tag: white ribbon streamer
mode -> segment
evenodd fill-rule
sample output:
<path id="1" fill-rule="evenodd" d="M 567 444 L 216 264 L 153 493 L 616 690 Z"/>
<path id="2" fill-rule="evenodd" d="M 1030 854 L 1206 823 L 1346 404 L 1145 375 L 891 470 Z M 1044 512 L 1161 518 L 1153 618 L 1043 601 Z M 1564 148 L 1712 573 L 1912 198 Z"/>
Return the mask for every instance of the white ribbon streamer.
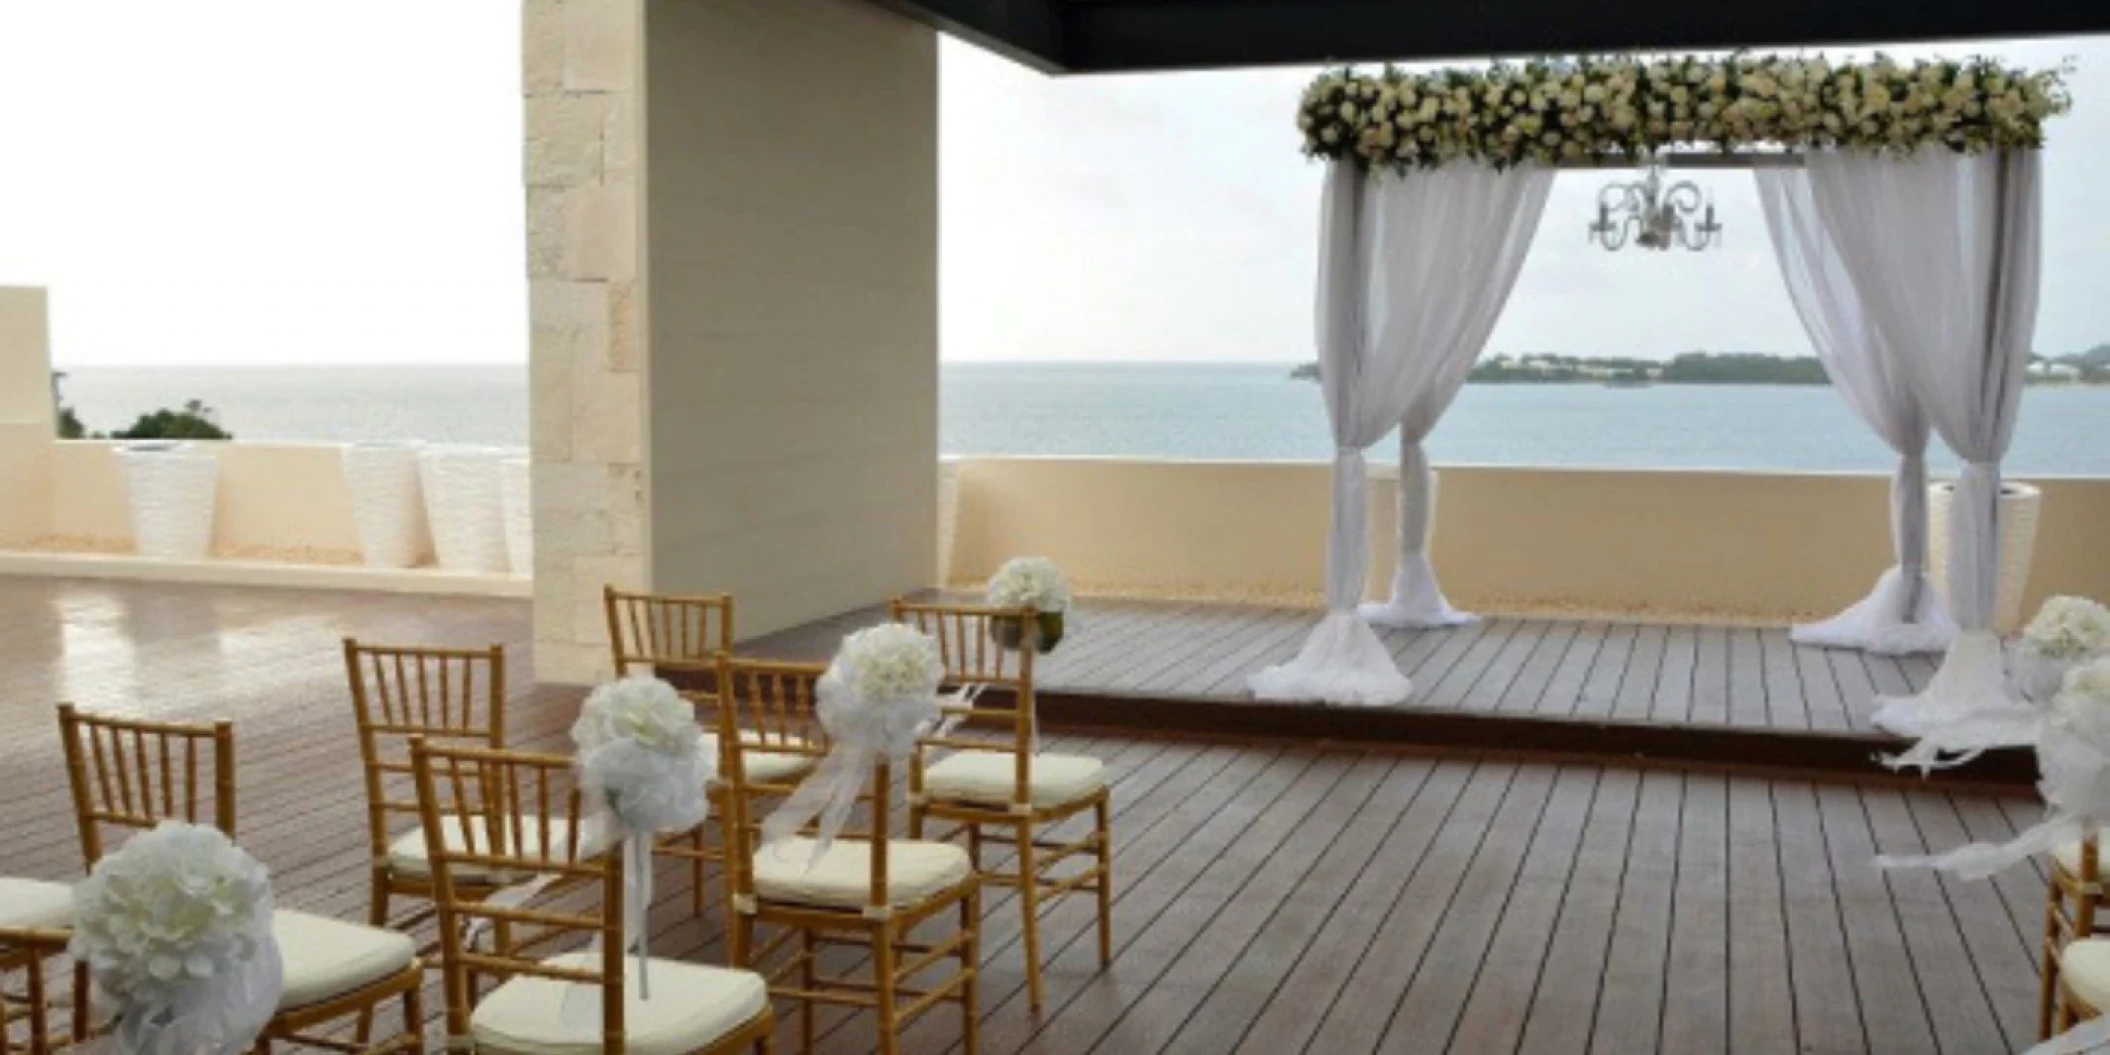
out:
<path id="1" fill-rule="evenodd" d="M 983 687 L 973 684 L 943 698 L 935 694 L 867 700 L 859 697 L 834 663 L 815 685 L 816 715 L 830 742 L 829 753 L 784 802 L 764 820 L 761 837 L 764 847 L 780 853 L 784 842 L 802 831 L 809 823 L 818 822 L 813 848 L 806 865 L 809 870 L 825 855 L 846 822 L 873 767 L 882 758 L 897 765 L 907 760 L 923 737 L 946 734 L 967 718 L 964 713 L 945 714 L 946 709 L 970 706 Z"/>
<path id="2" fill-rule="evenodd" d="M 97 987 L 95 1006 L 109 1009 L 115 1022 L 109 1034 L 82 1047 L 83 1055 L 237 1055 L 250 1049 L 276 1011 L 283 987 L 282 956 L 274 938 L 265 937 L 254 956 L 237 967 L 233 974 L 213 976 L 187 986 L 171 999 L 132 1001 L 114 999 Z"/>

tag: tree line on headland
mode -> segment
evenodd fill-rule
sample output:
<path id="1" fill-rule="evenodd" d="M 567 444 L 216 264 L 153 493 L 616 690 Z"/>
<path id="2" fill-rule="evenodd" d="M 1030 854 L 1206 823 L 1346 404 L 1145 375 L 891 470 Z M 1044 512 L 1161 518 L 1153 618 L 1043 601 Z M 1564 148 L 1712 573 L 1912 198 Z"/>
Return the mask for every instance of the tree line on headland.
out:
<path id="1" fill-rule="evenodd" d="M 1519 356 L 1500 354 L 1478 361 L 1468 375 L 1469 383 L 1501 384 L 1592 383 L 1613 385 L 1700 384 L 1824 385 L 1829 382 L 1821 363 L 1815 357 L 1749 352 L 1695 352 L 1677 354 L 1669 360 L 1532 353 Z M 2052 358 L 2032 355 L 2028 375 L 2030 383 L 2110 384 L 2110 343 L 2079 354 Z M 1292 378 L 1316 380 L 1319 364 L 1312 362 L 1293 368 Z"/>

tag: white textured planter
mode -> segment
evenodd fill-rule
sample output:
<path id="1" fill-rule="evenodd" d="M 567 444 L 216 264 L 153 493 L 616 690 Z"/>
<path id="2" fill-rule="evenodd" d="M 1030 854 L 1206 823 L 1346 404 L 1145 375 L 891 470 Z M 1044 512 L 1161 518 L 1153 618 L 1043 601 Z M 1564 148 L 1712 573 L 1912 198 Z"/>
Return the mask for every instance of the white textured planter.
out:
<path id="1" fill-rule="evenodd" d="M 122 470 L 130 508 L 135 550 L 141 556 L 159 559 L 193 561 L 206 559 L 211 547 L 216 498 L 217 461 L 212 455 L 182 441 L 146 441 L 119 446 L 114 454 Z"/>
<path id="2" fill-rule="evenodd" d="M 1999 579 L 1994 620 L 1996 631 L 2004 636 L 2016 632 L 2022 621 L 2022 603 L 2032 561 L 2042 493 L 2030 484 L 2003 481 L 1998 514 L 2001 534 Z M 1955 489 L 1952 481 L 1933 483 L 1929 489 L 1929 563 L 1931 580 L 1947 604 L 1949 556 L 1949 517 Z"/>
<path id="3" fill-rule="evenodd" d="M 366 565 L 379 568 L 408 568 L 416 565 L 426 549 L 427 523 L 419 470 L 419 454 L 423 445 L 415 442 L 373 442 L 351 444 L 342 450 L 342 466 L 351 499 L 354 524 Z"/>
<path id="4" fill-rule="evenodd" d="M 515 575 L 530 576 L 533 572 L 532 461 L 525 457 L 510 457 L 503 460 L 501 467 L 501 483 L 507 556 L 510 569 Z"/>
<path id="5" fill-rule="evenodd" d="M 419 455 L 420 481 L 438 565 L 445 570 L 472 573 L 503 573 L 507 567 L 500 466 L 504 452 L 495 448 L 450 446 L 425 448 Z"/>

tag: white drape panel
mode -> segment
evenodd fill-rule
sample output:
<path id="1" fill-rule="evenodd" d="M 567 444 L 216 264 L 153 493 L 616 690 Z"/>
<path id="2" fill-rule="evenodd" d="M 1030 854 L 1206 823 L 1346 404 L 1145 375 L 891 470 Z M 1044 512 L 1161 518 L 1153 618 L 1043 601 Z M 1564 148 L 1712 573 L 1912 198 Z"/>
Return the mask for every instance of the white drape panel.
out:
<path id="1" fill-rule="evenodd" d="M 1927 485 L 1925 457 L 1931 427 L 1909 383 L 1887 358 L 1890 354 L 1852 286 L 1852 278 L 1819 215 L 1807 171 L 1773 167 L 1754 171 L 1766 220 L 1787 289 L 1830 380 L 1852 411 L 1900 457 L 1891 484 L 1892 530 L 1896 563 L 1882 574 L 1868 596 L 1828 620 L 1795 626 L 1790 635 L 1796 643 L 1897 654 L 1944 651 L 1956 629 L 1927 579 Z M 1855 226 L 1837 237 L 1880 241 L 1886 233 L 1860 225 L 1861 216 L 1842 218 Z"/>
<path id="2" fill-rule="evenodd" d="M 1415 489 L 1418 497 L 1401 526 L 1414 528 L 1418 564 L 1425 570 L 1429 488 L 1419 442 L 1454 397 L 1509 294 L 1535 231 L 1555 174 L 1531 165 L 1503 171 L 1460 163 L 1408 175 L 1367 177 L 1352 165 L 1331 164 L 1323 192 L 1317 318 L 1321 383 L 1335 442 L 1332 521 L 1327 550 L 1327 613 L 1295 659 L 1253 675 L 1249 686 L 1259 698 L 1378 705 L 1402 702 L 1412 689 L 1374 632 L 1356 614 L 1367 571 L 1367 477 L 1363 451 L 1400 423 L 1405 463 L 1410 449 L 1420 465 L 1413 488 L 1402 465 L 1402 494 Z M 1441 598 L 1428 571 L 1427 591 Z"/>
<path id="3" fill-rule="evenodd" d="M 1992 625 L 1997 589 L 1999 463 L 2008 448 L 2019 404 L 2037 311 L 2041 244 L 2041 168 L 2035 150 L 1965 156 L 1930 147 L 1903 158 L 1839 152 L 1815 153 L 1806 162 L 1819 214 L 1852 278 L 1853 289 L 1891 354 L 1886 358 L 1912 389 L 1941 438 L 1964 462 L 1952 510 L 1949 600 L 1960 631 L 1925 693 L 1886 701 L 1875 718 L 1881 727 L 1912 736 L 1964 713 L 2007 704 L 2000 646 Z"/>
<path id="4" fill-rule="evenodd" d="M 1395 276 L 1382 288 L 1384 313 L 1377 321 L 1378 344 L 1401 356 L 1396 392 L 1400 440 L 1398 554 L 1389 600 L 1361 608 L 1365 620 L 1392 626 L 1418 627 L 1458 625 L 1474 618 L 1453 608 L 1441 591 L 1427 553 L 1434 508 L 1435 484 L 1423 443 L 1464 383 L 1508 300 L 1541 218 L 1556 172 L 1532 165 L 1499 173 L 1474 166 L 1450 165 L 1431 172 L 1382 182 L 1383 216 L 1398 220 L 1382 245 L 1399 251 Z"/>

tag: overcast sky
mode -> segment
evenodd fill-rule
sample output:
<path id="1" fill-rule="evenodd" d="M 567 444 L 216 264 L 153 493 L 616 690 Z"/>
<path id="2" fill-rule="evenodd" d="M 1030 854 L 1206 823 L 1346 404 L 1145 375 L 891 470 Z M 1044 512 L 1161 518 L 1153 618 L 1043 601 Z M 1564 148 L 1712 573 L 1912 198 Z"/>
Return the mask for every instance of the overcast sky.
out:
<path id="1" fill-rule="evenodd" d="M 289 2 L 285 0 L 0 0 L 0 282 L 50 285 L 59 364 L 521 362 L 525 355 L 516 0 Z M 947 40 L 943 58 L 943 353 L 950 359 L 1310 359 L 1318 169 L 1300 157 L 1291 113 L 1309 68 L 1054 80 Z M 1780 285 L 1748 175 L 1707 175 L 1728 234 L 1726 248 L 1702 254 L 1609 253 L 1586 245 L 1583 232 L 1605 174 L 1563 175 L 1491 350 L 1667 354 L 1691 348 L 1807 351 Z M 2037 346 L 2054 355 L 2110 341 L 2110 40 L 2069 40 L 1955 47 L 2039 66 L 2076 59 L 2075 112 L 2054 125 L 2046 166 L 2046 262 Z"/>

